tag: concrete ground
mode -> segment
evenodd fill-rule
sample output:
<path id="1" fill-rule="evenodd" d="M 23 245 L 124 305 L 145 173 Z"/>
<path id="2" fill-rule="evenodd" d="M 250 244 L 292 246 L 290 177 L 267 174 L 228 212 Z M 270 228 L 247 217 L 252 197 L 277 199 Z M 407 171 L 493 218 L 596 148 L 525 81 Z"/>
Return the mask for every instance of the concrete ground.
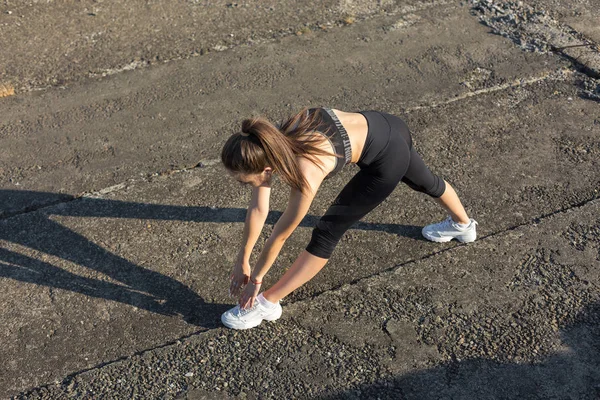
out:
<path id="1" fill-rule="evenodd" d="M 0 2 L 0 47 L 5 55 L 0 64 L 0 139 L 0 249 L 1 315 L 0 397 L 20 399 L 113 398 L 528 399 L 596 399 L 600 397 L 600 46 L 598 1 L 434 1 L 216 2 L 200 1 L 98 2 Z M 225 177 L 218 160 L 221 145 L 247 115 L 263 115 L 277 120 L 305 106 L 322 105 L 344 110 L 377 109 L 403 116 L 413 132 L 415 146 L 432 169 L 455 186 L 469 213 L 479 222 L 479 241 L 468 245 L 431 243 L 420 237 L 421 227 L 445 216 L 431 200 L 402 186 L 344 237 L 329 263 L 317 277 L 283 301 L 283 318 L 242 333 L 221 327 L 219 316 L 236 302 L 227 296 L 228 278 L 239 240 L 250 191 Z M 316 221 L 357 168 L 349 167 L 322 187 L 305 220 L 290 239 L 267 276 L 267 286 L 277 280 L 305 246 Z M 287 190 L 279 181 L 273 190 L 272 211 L 258 249 L 286 205 Z"/>

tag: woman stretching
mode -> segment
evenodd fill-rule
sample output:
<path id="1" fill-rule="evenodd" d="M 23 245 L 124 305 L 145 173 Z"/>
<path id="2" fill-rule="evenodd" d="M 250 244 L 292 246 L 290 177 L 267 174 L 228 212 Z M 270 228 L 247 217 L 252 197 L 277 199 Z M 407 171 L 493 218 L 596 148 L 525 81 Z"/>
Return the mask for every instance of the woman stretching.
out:
<path id="1" fill-rule="evenodd" d="M 326 108 L 312 108 L 301 112 L 289 119 L 279 127 L 262 118 L 247 119 L 242 122 L 242 131 L 231 136 L 224 146 L 221 156 L 224 166 L 235 179 L 253 187 L 251 201 L 246 217 L 241 248 L 231 274 L 230 294 L 239 298 L 239 304 L 222 315 L 222 323 L 229 328 L 244 329 L 255 327 L 265 320 L 274 321 L 282 315 L 282 308 L 279 301 L 315 276 L 327 262 L 339 240 L 348 229 L 387 198 L 401 180 L 414 190 L 430 195 L 449 213 L 449 217 L 442 222 L 424 227 L 421 233 L 428 239 L 439 243 L 456 239 L 462 242 L 473 242 L 476 238 L 476 221 L 468 217 L 454 189 L 441 178 L 431 173 L 413 147 L 409 129 L 400 118 L 383 112 L 369 111 L 352 113 Z M 279 281 L 259 295 L 263 278 L 274 262 L 285 242 L 305 216 L 314 197 L 323 180 L 338 172 L 348 163 L 356 163 L 361 168 L 345 186 L 314 229 L 309 244 Z M 288 204 L 265 244 L 254 268 L 250 267 L 249 261 L 252 250 L 260 234 L 269 210 L 270 185 L 273 174 L 277 174 L 292 188 Z"/>

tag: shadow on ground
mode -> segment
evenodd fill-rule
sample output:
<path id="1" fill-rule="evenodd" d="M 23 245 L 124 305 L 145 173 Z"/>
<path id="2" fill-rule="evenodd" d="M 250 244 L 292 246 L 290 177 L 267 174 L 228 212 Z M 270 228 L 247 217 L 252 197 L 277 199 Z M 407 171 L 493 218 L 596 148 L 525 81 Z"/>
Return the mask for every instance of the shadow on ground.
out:
<path id="1" fill-rule="evenodd" d="M 24 282 L 81 293 L 85 295 L 123 303 L 163 315 L 180 316 L 189 323 L 209 328 L 218 326 L 219 316 L 232 305 L 207 303 L 185 284 L 162 274 L 137 265 L 107 250 L 68 228 L 50 219 L 51 215 L 118 218 L 153 220 L 170 220 L 203 222 L 244 223 L 246 210 L 241 208 L 193 207 L 149 204 L 92 198 L 76 199 L 69 195 L 27 191 L 0 190 L 0 203 L 18 209 L 18 204 L 33 204 L 30 211 L 43 205 L 78 201 L 77 206 L 66 204 L 45 208 L 43 213 L 37 213 L 33 227 L 21 226 L 0 230 L 0 239 L 63 259 L 106 275 L 118 283 L 114 283 L 75 274 L 36 258 L 0 248 L 0 276 Z M 420 227 L 407 225 L 365 223 L 360 221 L 352 229 L 383 231 L 421 240 Z M 319 217 L 308 215 L 300 224 L 305 227 L 314 226 Z M 270 212 L 267 223 L 274 224 L 282 212 Z"/>
<path id="2" fill-rule="evenodd" d="M 430 369 L 398 376 L 368 385 L 363 385 L 355 389 L 318 397 L 323 400 L 362 399 L 417 399 L 421 400 L 456 399 L 482 400 L 493 399 L 550 399 L 595 400 L 600 399 L 600 303 L 596 302 L 585 307 L 570 325 L 566 326 L 561 333 L 562 342 L 567 348 L 563 351 L 543 357 L 537 363 L 503 363 L 483 358 L 455 361 Z"/>

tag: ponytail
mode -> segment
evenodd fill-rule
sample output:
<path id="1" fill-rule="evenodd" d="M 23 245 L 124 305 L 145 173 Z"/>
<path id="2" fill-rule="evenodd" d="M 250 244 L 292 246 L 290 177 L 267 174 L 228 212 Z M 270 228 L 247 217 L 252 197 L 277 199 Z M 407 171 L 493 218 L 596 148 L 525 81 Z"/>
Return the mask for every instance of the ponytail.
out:
<path id="1" fill-rule="evenodd" d="M 318 115 L 308 116 L 307 110 L 305 109 L 286 121 L 278 128 L 266 119 L 258 117 L 242 121 L 241 132 L 233 135 L 229 138 L 222 150 L 221 158 L 225 167 L 233 171 L 251 174 L 261 173 L 268 166 L 281 175 L 282 179 L 291 187 L 305 193 L 309 187 L 308 183 L 301 171 L 297 159 L 298 155 L 304 157 L 319 167 L 323 166 L 316 156 L 321 155 L 335 155 L 317 147 L 325 139 L 314 131 L 320 120 Z"/>

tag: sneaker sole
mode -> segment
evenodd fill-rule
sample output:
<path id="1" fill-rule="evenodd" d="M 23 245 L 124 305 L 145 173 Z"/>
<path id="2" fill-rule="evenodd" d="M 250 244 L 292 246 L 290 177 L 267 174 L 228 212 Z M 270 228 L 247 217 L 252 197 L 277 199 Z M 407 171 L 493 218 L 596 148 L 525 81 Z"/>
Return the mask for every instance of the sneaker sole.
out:
<path id="1" fill-rule="evenodd" d="M 241 326 L 234 324 L 231 323 L 224 318 L 224 315 L 221 316 L 221 321 L 225 327 L 232 329 L 241 330 L 250 329 L 260 325 L 261 324 L 263 320 L 270 321 L 274 321 L 280 318 L 282 314 L 282 308 L 279 308 L 279 311 L 272 316 L 267 317 L 260 320 L 255 324 L 251 325 L 241 325 Z"/>
<path id="2" fill-rule="evenodd" d="M 470 243 L 475 241 L 477 237 L 473 238 L 469 238 L 469 237 L 465 238 L 460 236 L 454 237 L 433 237 L 426 234 L 422 235 L 427 239 L 431 241 L 440 243 L 452 241 L 450 240 L 455 239 L 462 243 Z"/>

